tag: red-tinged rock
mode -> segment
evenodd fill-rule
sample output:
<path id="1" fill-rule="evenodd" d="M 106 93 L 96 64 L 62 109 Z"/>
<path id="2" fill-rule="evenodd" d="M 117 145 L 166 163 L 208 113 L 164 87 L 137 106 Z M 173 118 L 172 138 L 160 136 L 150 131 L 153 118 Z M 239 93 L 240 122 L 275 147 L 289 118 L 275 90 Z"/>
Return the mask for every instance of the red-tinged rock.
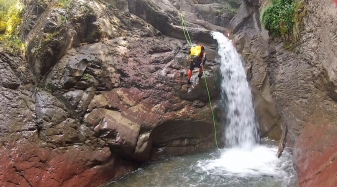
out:
<path id="1" fill-rule="evenodd" d="M 61 149 L 62 148 L 57 149 L 43 148 L 37 144 L 33 144 L 27 141 L 23 140 L 13 148 L 14 144 L 3 147 L 0 150 L 0 158 L 2 161 L 0 164 L 0 186 L 19 186 L 26 187 L 33 186 L 37 187 L 42 186 L 48 186 L 52 187 L 57 186 L 95 186 L 107 182 L 113 178 L 123 175 L 128 172 L 133 168 L 131 164 L 122 162 L 112 156 L 109 147 L 95 149 L 94 151 L 90 147 L 82 146 L 72 146 Z"/>
<path id="2" fill-rule="evenodd" d="M 333 124 L 329 124 L 319 125 L 308 123 L 303 130 L 301 134 L 298 138 L 295 146 L 294 159 L 299 178 L 299 186 L 302 187 L 317 187 L 315 186 L 333 187 L 337 186 L 337 178 L 336 174 L 337 170 L 337 135 L 336 137 L 337 130 L 337 126 Z"/>

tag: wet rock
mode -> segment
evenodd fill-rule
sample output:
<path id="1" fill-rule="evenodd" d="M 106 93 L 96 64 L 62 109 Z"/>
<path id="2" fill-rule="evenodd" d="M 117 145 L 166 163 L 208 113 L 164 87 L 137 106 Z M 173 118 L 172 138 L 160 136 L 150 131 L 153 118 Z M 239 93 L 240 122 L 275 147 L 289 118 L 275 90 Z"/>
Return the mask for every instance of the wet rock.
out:
<path id="1" fill-rule="evenodd" d="M 142 133 L 144 134 L 140 134 L 138 139 L 136 148 L 133 155 L 134 159 L 140 161 L 147 161 L 149 158 L 152 147 L 152 143 L 153 143 L 152 139 L 150 139 L 150 133 Z"/>
<path id="2" fill-rule="evenodd" d="M 1 72 L 1 77 L 3 84 L 3 86 L 8 88 L 15 89 L 20 85 L 22 85 L 31 84 L 35 82 L 35 78 L 31 71 L 30 67 L 29 69 L 29 64 L 19 57 L 14 57 L 4 53 L 0 52 L 0 62 L 2 69 L 1 67 L 2 74 Z"/>
<path id="3" fill-rule="evenodd" d="M 231 20 L 230 25 L 231 31 L 234 33 L 238 31 L 249 18 L 253 13 L 254 12 L 254 8 L 250 5 L 246 3 L 244 0 L 240 7 L 238 11 L 238 14 Z"/>
<path id="4" fill-rule="evenodd" d="M 259 0 L 244 0 L 244 1 L 256 6 L 261 4 L 261 1 Z"/>
<path id="5" fill-rule="evenodd" d="M 123 11 L 128 12 L 128 1 L 126 0 L 103 0 L 106 2 L 117 8 L 118 10 L 122 10 Z"/>
<path id="6" fill-rule="evenodd" d="M 129 3 L 129 11 L 134 14 L 144 19 L 145 20 L 157 29 L 163 34 L 177 38 L 185 39 L 184 33 L 182 28 L 178 10 L 172 4 L 168 4 L 163 1 L 158 1 L 154 2 L 151 0 L 136 0 L 135 2 Z M 187 27 L 189 27 L 189 31 L 191 39 L 210 44 L 215 42 L 210 33 L 211 28 L 217 28 L 216 26 L 212 26 L 208 24 L 208 29 L 204 29 L 196 24 L 190 25 L 187 22 Z M 165 11 L 159 11 L 163 9 Z"/>
<path id="7" fill-rule="evenodd" d="M 36 109 L 36 113 L 37 117 L 43 124 L 43 126 L 51 127 L 52 126 L 60 123 L 70 116 L 66 110 L 66 106 L 63 104 L 55 97 L 50 93 L 45 91 L 40 91 L 35 94 Z"/>
<path id="8" fill-rule="evenodd" d="M 0 101 L 1 99 L 0 106 L 0 133 L 12 133 L 16 132 L 35 131 L 37 128 L 37 123 L 36 119 L 34 99 L 32 98 L 33 92 L 27 92 L 27 96 L 19 91 L 14 90 L 6 88 L 0 86 Z"/>
<path id="9" fill-rule="evenodd" d="M 95 94 L 94 93 L 94 89 L 92 88 L 90 88 L 84 91 L 80 90 L 70 91 L 62 95 L 69 101 L 69 102 L 73 107 L 77 113 L 82 114 L 86 111 L 91 101 Z"/>
<path id="10" fill-rule="evenodd" d="M 181 87 L 185 84 L 187 65 L 186 61 L 188 53 L 181 25 L 177 7 L 183 11 L 190 12 L 187 4 L 177 1 L 170 5 L 160 6 L 167 1 L 152 1 L 138 0 L 134 2 L 119 0 L 107 0 L 108 3 L 83 0 L 85 1 L 72 1 L 64 7 L 57 2 L 28 1 L 21 37 L 27 45 L 26 59 L 14 58 L 0 52 L 0 72 L 5 84 L 0 83 L 0 135 L 0 154 L 3 161 L 0 165 L 1 185 L 8 186 L 15 184 L 26 186 L 75 186 L 79 184 L 86 186 L 96 186 L 131 171 L 137 163 L 161 156 L 181 154 L 214 148 L 213 126 L 205 90 L 205 85 L 201 83 L 190 89 L 191 95 L 180 96 Z M 195 15 L 185 15 L 193 41 L 211 43 L 213 39 L 209 34 L 210 30 L 224 30 Z M 204 43 L 209 55 L 206 72 L 213 102 L 219 99 L 215 76 L 219 65 L 215 49 Z M 168 129 L 172 135 L 163 136 L 161 129 Z M 157 149 L 164 149 L 164 153 L 157 153 Z M 155 9 L 151 9 L 153 2 Z M 153 131 L 157 126 L 161 128 Z M 199 101 L 194 102 L 197 97 Z"/>
<path id="11" fill-rule="evenodd" d="M 254 86 L 252 86 L 252 92 L 254 100 L 255 109 L 258 117 L 259 126 L 260 128 L 260 136 L 263 137 L 267 137 L 269 138 L 277 141 L 281 139 L 281 133 L 280 122 L 281 118 L 277 110 L 273 101 L 271 100 L 266 100 L 264 96 L 262 96 L 259 90 Z"/>
<path id="12" fill-rule="evenodd" d="M 199 108 L 206 106 L 204 105 L 206 104 L 198 100 L 197 100 L 193 102 L 192 106 Z"/>
<path id="13" fill-rule="evenodd" d="M 326 186 L 330 187 L 334 186 L 337 182 L 336 178 L 334 174 L 337 168 L 337 164 L 336 160 L 337 156 L 337 151 L 336 144 L 337 140 L 335 134 L 337 131 L 336 126 L 330 123 L 324 124 L 316 124 L 306 123 L 304 128 L 296 143 L 294 151 L 294 160 L 296 168 L 298 172 L 300 186 L 306 187 L 313 186 Z"/>
<path id="14" fill-rule="evenodd" d="M 200 78 L 200 80 L 197 76 L 199 72 L 195 71 L 194 74 L 191 79 L 192 83 L 191 85 L 184 85 L 181 90 L 180 95 L 181 98 L 187 100 L 192 101 L 199 100 L 203 102 L 207 102 L 208 100 L 208 93 L 206 88 L 206 84 L 204 78 Z M 218 81 L 219 76 L 216 74 L 210 77 L 206 77 L 207 87 L 208 87 L 209 93 L 211 98 L 215 98 L 219 97 L 219 93 L 220 89 L 219 85 L 216 84 L 220 83 Z"/>
<path id="15" fill-rule="evenodd" d="M 225 27 L 229 25 L 230 21 L 234 16 L 235 14 L 226 8 L 229 7 L 230 7 L 234 9 L 238 9 L 240 7 L 237 5 L 232 7 L 229 3 L 231 2 L 220 2 L 219 0 L 219 3 L 211 2 L 205 2 L 198 4 L 195 5 L 195 7 L 199 14 L 206 20 L 216 25 L 222 26 L 226 26 Z M 222 3 L 224 4 L 219 4 Z"/>
<path id="16" fill-rule="evenodd" d="M 53 186 L 71 186 L 78 185 L 78 181 L 81 180 L 81 185 L 92 186 L 96 186 L 110 179 L 111 175 L 120 176 L 134 167 L 125 163 L 118 167 L 115 163 L 124 163 L 115 158 L 110 158 L 111 153 L 108 147 L 93 149 L 87 146 L 77 147 L 79 146 L 73 146 L 63 149 L 48 149 L 39 147 L 38 145 L 23 139 L 15 148 L 8 144 L 7 144 L 6 148 L 1 147 L 0 151 L 1 159 L 5 162 L 1 162 L 0 167 L 1 168 L 0 173 L 5 178 L 0 179 L 1 185 L 10 186 L 19 184 L 21 186 L 42 186 L 47 184 Z M 101 163 L 107 163 L 104 165 Z M 55 180 L 50 180 L 52 178 Z"/>
<path id="17" fill-rule="evenodd" d="M 214 130 L 212 122 L 208 123 L 197 121 L 191 123 L 183 121 L 177 120 L 175 121 L 169 121 L 158 126 L 154 128 L 152 132 L 150 137 L 153 141 L 153 145 L 154 149 L 152 149 L 151 159 L 155 159 L 159 158 L 164 155 L 179 155 L 184 154 L 188 152 L 193 152 L 197 150 L 202 150 L 210 146 L 215 146 L 214 137 L 210 132 Z M 166 125 L 168 123 L 171 125 Z"/>
<path id="18" fill-rule="evenodd" d="M 75 143 L 79 142 L 78 131 L 79 125 L 78 121 L 77 123 L 74 119 L 67 119 L 62 122 L 50 128 L 44 129 L 40 132 L 39 137 L 40 135 L 41 139 L 47 142 L 52 143 L 55 145 L 63 145 Z"/>
<path id="19" fill-rule="evenodd" d="M 131 156 L 135 147 L 137 143 L 137 139 L 139 134 L 140 126 L 137 124 L 122 116 L 119 112 L 103 109 L 95 109 L 87 116 L 85 120 L 90 124 L 94 126 L 95 131 L 99 137 L 106 139 L 107 143 L 108 143 L 112 150 L 119 151 L 128 156 Z"/>
<path id="20" fill-rule="evenodd" d="M 298 121 L 289 131 L 295 135 L 296 142 L 294 153 L 294 160 L 299 176 L 299 186 L 334 186 L 337 184 L 336 177 L 332 177 L 336 170 L 336 164 L 335 159 L 336 151 L 335 146 L 337 142 L 336 138 L 332 134 L 336 133 L 335 123 L 337 114 L 335 110 L 336 106 L 334 90 L 335 92 L 336 78 L 334 71 L 336 70 L 336 48 L 337 44 L 336 40 L 331 39 L 336 37 L 336 28 L 337 18 L 334 16 L 336 8 L 332 2 L 306 2 L 305 7 L 306 11 L 311 12 L 306 17 L 300 41 L 301 45 L 296 49 L 296 55 L 306 62 L 308 66 L 296 68 L 297 74 L 301 74 L 304 76 L 299 78 L 296 85 L 297 90 L 296 93 L 300 92 L 301 94 L 297 96 L 297 102 L 288 107 L 295 108 L 297 104 L 303 106 L 300 113 L 295 113 L 289 117 L 294 121 L 294 117 Z M 302 163 L 313 163 L 308 165 Z M 296 78 L 293 74 L 291 78 Z"/>
<path id="21" fill-rule="evenodd" d="M 14 89 L 18 88 L 21 83 L 19 79 L 17 78 L 15 74 L 11 69 L 9 65 L 5 63 L 1 63 L 0 61 L 0 75 L 1 83 L 0 81 L 1 86 L 6 87 L 4 88 Z"/>
<path id="22" fill-rule="evenodd" d="M 63 95 L 69 102 L 72 106 L 76 107 L 80 101 L 84 93 L 84 91 L 82 90 L 76 90 L 74 91 L 70 91 L 66 93 Z"/>
<path id="23" fill-rule="evenodd" d="M 62 83 L 66 89 L 67 88 L 74 87 L 77 82 L 78 81 L 80 80 L 87 66 L 88 62 L 88 60 L 87 59 L 83 59 L 79 61 L 71 61 L 68 63 L 68 67 L 66 69 L 64 76 L 62 80 Z"/>
<path id="24" fill-rule="evenodd" d="M 235 44 L 237 51 L 241 53 L 246 71 L 247 78 L 251 85 L 254 105 L 256 109 L 256 113 L 262 137 L 267 137 L 276 140 L 281 140 L 282 131 L 281 124 L 283 124 L 282 118 L 273 97 L 273 84 L 269 70 L 270 70 L 269 62 L 273 60 L 271 60 L 272 47 L 268 43 L 268 35 L 261 25 L 258 10 L 257 1 L 243 1 L 237 14 L 231 21 L 231 31 L 236 34 L 231 37 Z"/>

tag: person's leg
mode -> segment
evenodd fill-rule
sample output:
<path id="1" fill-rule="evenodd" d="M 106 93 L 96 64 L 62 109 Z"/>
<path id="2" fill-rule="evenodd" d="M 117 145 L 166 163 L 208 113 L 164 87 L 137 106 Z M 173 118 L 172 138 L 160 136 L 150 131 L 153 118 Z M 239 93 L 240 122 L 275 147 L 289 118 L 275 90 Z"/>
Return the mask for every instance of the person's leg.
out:
<path id="1" fill-rule="evenodd" d="M 201 78 L 203 74 L 203 68 L 201 67 L 200 66 L 199 71 L 198 77 Z"/>
<path id="2" fill-rule="evenodd" d="M 191 84 L 191 81 L 190 81 L 192 74 L 192 72 L 194 68 L 194 63 L 190 63 L 190 67 L 188 73 L 188 79 L 187 83 L 190 84 Z"/>
<path id="3" fill-rule="evenodd" d="M 189 70 L 188 73 L 188 80 L 190 81 L 192 74 L 192 70 Z"/>

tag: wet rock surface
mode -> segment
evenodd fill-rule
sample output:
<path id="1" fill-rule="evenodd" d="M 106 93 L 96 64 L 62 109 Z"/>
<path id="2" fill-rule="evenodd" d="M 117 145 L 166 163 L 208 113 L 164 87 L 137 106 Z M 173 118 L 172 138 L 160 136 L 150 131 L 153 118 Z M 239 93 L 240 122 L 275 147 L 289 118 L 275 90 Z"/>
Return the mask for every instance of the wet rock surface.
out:
<path id="1" fill-rule="evenodd" d="M 160 7 L 160 2 L 156 2 L 156 8 L 152 13 L 149 9 L 150 1 L 129 1 L 117 0 L 106 3 L 99 1 L 72 1 L 67 4 L 51 1 L 26 1 L 25 23 L 20 27 L 21 35 L 27 45 L 27 52 L 23 58 L 16 57 L 0 52 L 0 121 L 1 144 L 0 154 L 3 161 L 0 165 L 0 184 L 4 186 L 77 186 L 97 186 L 111 179 L 119 177 L 133 170 L 142 162 L 167 156 L 191 153 L 215 148 L 214 139 L 213 124 L 204 82 L 198 79 L 196 69 L 192 78 L 193 84 L 188 87 L 186 79 L 188 48 L 182 30 L 177 7 L 184 11 L 190 5 L 195 6 L 194 2 L 174 2 L 170 5 Z M 186 24 L 196 26 L 192 21 L 201 22 L 206 26 L 199 26 L 190 33 L 194 41 L 203 43 L 208 53 L 208 61 L 205 70 L 211 97 L 220 116 L 220 110 L 217 104 L 219 98 L 218 71 L 219 63 L 212 38 L 209 34 L 210 30 L 225 30 L 198 17 L 196 13 L 186 17 Z M 156 20 L 146 20 L 136 12 L 133 6 L 138 6 L 137 11 L 153 14 Z M 167 24 L 168 33 L 161 27 L 163 23 Z M 221 128 L 217 130 L 221 137 Z"/>
<path id="2" fill-rule="evenodd" d="M 255 106 L 257 119 L 260 127 L 261 137 L 268 137 L 278 141 L 281 139 L 282 131 L 282 125 L 283 123 L 281 117 L 272 97 L 270 85 L 272 84 L 270 81 L 268 69 L 270 58 L 272 57 L 268 40 L 268 32 L 261 26 L 259 12 L 259 4 L 249 2 L 244 0 L 238 11 L 238 14 L 231 20 L 230 25 L 232 32 L 230 36 L 237 50 L 242 56 L 246 70 L 247 78 L 250 82 L 253 96 L 253 101 Z"/>
<path id="3" fill-rule="evenodd" d="M 336 68 L 337 56 L 337 52 L 336 47 L 337 43 L 336 39 L 337 23 L 336 13 L 337 9 L 336 4 L 330 1 L 322 2 L 307 2 L 307 10 L 309 13 L 305 22 L 304 32 L 301 40 L 301 44 L 298 51 L 304 61 L 308 63 L 310 72 L 304 75 L 309 78 L 308 85 L 300 81 L 298 87 L 305 92 L 300 98 L 301 102 L 306 105 L 302 111 L 302 117 L 301 124 L 294 126 L 298 129 L 303 128 L 296 140 L 294 158 L 296 162 L 299 173 L 299 178 L 300 186 L 333 186 L 337 185 L 337 178 L 335 174 L 337 165 L 335 160 L 336 154 L 336 146 L 337 141 L 334 135 L 336 132 L 336 112 L 335 81 L 336 77 L 334 72 Z M 308 165 L 303 163 L 313 163 Z"/>
<path id="4" fill-rule="evenodd" d="M 336 169 L 335 159 L 336 155 L 335 121 L 336 95 L 335 89 L 336 33 L 336 9 L 331 2 L 307 2 L 308 15 L 299 45 L 295 51 L 285 50 L 282 42 L 270 38 L 259 22 L 259 6 L 266 1 L 244 0 L 237 14 L 226 10 L 229 5 L 234 8 L 239 6 L 236 0 L 228 1 L 203 0 L 169 1 L 140 0 L 130 1 L 121 0 L 85 1 L 72 2 L 64 7 L 57 3 L 27 1 L 27 13 L 20 32 L 27 45 L 27 53 L 23 59 L 0 52 L 0 134 L 0 154 L 3 161 L 0 165 L 0 183 L 4 186 L 76 186 L 80 180 L 82 186 L 96 186 L 133 170 L 142 162 L 167 156 L 191 153 L 214 148 L 213 123 L 204 81 L 197 78 L 197 68 L 193 73 L 191 86 L 186 84 L 188 46 L 181 25 L 180 13 L 183 13 L 192 40 L 205 46 L 208 59 L 205 72 L 218 125 L 225 113 L 220 108 L 219 62 L 215 42 L 209 34 L 213 30 L 224 32 L 229 29 L 233 31 L 234 44 L 244 60 L 253 95 L 262 137 L 268 137 L 294 148 L 294 159 L 298 172 L 300 186 L 335 186 L 336 178 L 333 173 Z M 223 127 L 219 125 L 218 134 L 220 138 Z"/>
<path id="5" fill-rule="evenodd" d="M 335 75 L 336 55 L 336 16 L 337 6 L 331 1 L 305 2 L 304 10 L 307 14 L 304 20 L 304 26 L 298 46 L 293 50 L 286 50 L 286 44 L 276 39 L 269 38 L 268 34 L 261 26 L 258 20 L 259 16 L 254 9 L 258 4 L 265 6 L 270 1 L 244 1 L 239 10 L 239 15 L 232 20 L 231 24 L 237 49 L 242 54 L 248 68 L 248 78 L 250 78 L 262 135 L 266 132 L 272 138 L 275 131 L 283 131 L 279 148 L 286 146 L 293 147 L 294 153 L 294 163 L 298 172 L 299 180 L 299 186 L 336 186 L 336 164 L 335 160 L 336 154 L 336 138 L 332 134 L 336 133 L 335 123 L 336 119 Z M 268 121 L 275 125 L 268 126 L 262 125 Z"/>

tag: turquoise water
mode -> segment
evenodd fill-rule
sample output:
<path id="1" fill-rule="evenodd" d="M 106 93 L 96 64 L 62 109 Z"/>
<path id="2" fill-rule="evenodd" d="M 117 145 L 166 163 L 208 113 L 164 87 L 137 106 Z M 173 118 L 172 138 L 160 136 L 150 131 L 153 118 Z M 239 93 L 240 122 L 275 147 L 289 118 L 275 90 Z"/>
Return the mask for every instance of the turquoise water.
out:
<path id="1" fill-rule="evenodd" d="M 296 174 L 293 168 L 291 160 L 291 156 L 286 150 L 279 160 L 276 156 L 277 148 L 274 144 L 276 142 L 265 141 L 263 147 L 269 148 L 274 154 L 275 158 L 278 162 L 275 166 L 271 165 L 262 166 L 263 168 L 252 168 L 252 170 L 246 173 L 241 170 L 237 172 L 223 170 L 221 164 L 221 158 L 225 153 L 226 149 L 216 150 L 209 152 L 179 157 L 173 157 L 160 161 L 151 163 L 116 181 L 111 182 L 107 187 L 291 187 L 296 186 Z M 251 156 L 246 154 L 245 162 L 257 162 Z M 239 167 L 242 163 L 242 158 L 237 156 L 237 160 L 232 162 Z M 208 165 L 213 162 L 220 167 L 208 169 Z M 275 175 L 275 167 L 278 172 Z M 263 156 L 259 159 L 264 160 Z M 271 169 L 270 174 L 267 172 Z M 263 170 L 263 173 L 258 169 Z"/>

